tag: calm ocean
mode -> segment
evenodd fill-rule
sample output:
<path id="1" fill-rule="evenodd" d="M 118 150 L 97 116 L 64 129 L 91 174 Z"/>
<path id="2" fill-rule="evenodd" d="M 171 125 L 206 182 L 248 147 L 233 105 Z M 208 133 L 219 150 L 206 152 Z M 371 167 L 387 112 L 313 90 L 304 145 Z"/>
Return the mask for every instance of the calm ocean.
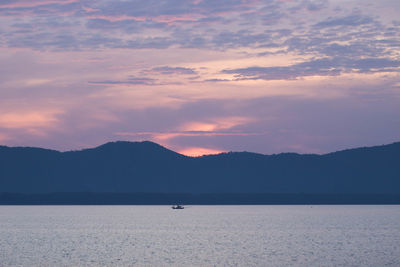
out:
<path id="1" fill-rule="evenodd" d="M 366 206 L 188 206 L 183 210 L 173 210 L 168 206 L 0 206 L 0 266 L 197 266 L 400 266 L 400 206 Z"/>

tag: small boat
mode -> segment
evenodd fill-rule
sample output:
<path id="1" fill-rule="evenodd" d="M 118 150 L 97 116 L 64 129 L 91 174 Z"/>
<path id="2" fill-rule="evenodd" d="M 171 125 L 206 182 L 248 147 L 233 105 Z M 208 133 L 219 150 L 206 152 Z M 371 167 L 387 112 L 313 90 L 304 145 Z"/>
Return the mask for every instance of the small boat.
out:
<path id="1" fill-rule="evenodd" d="M 176 205 L 172 206 L 172 209 L 183 209 L 185 208 L 181 205 Z"/>

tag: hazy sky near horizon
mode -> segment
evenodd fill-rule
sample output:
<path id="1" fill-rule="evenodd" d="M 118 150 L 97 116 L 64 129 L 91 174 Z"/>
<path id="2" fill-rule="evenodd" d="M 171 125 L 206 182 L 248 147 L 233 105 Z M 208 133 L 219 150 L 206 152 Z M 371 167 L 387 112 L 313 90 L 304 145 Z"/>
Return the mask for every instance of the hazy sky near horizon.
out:
<path id="1" fill-rule="evenodd" d="M 375 145 L 400 141 L 400 1 L 396 0 L 298 0 L 81 0 L 1 0 L 0 5 L 0 144 L 12 146 L 37 146 L 61 150 L 81 149 L 116 140 L 138 141 L 151 140 L 179 152 L 190 155 L 228 151 L 250 151 L 268 154 L 281 152 L 324 153 L 351 147 Z"/>

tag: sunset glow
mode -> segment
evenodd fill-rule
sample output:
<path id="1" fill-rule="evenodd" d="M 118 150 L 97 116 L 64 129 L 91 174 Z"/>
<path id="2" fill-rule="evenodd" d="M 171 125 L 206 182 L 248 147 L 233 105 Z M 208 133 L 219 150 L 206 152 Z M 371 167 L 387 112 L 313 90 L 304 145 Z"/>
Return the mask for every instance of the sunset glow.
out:
<path id="1" fill-rule="evenodd" d="M 215 154 L 219 154 L 225 152 L 220 150 L 212 149 L 197 147 L 190 147 L 183 150 L 177 151 L 178 152 L 182 154 L 187 156 L 196 157 L 206 155 Z"/>
<path id="2" fill-rule="evenodd" d="M 262 153 L 274 153 L 290 151 L 306 153 L 324 153 L 346 148 L 394 142 L 400 140 L 400 5 L 398 1 L 336 1 L 320 0 L 292 1 L 266 0 L 210 1 L 206 0 L 186 1 L 172 0 L 157 2 L 157 9 L 154 1 L 17 0 L 0 2 L 0 141 L 2 145 L 36 146 L 65 150 L 96 146 L 108 141 L 122 140 L 133 141 L 151 140 L 188 155 L 200 155 L 225 151 L 250 151 Z"/>

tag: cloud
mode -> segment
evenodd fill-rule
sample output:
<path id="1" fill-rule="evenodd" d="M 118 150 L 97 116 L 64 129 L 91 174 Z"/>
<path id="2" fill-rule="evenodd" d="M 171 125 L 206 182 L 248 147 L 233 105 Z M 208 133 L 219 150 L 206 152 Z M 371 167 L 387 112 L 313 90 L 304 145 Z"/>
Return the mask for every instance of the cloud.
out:
<path id="1" fill-rule="evenodd" d="M 149 37 L 145 38 L 137 38 L 128 40 L 124 43 L 118 46 L 114 46 L 114 48 L 121 48 L 142 49 L 164 49 L 168 48 L 174 44 L 173 40 L 167 37 Z"/>
<path id="2" fill-rule="evenodd" d="M 115 132 L 114 134 L 118 136 L 125 136 L 136 137 L 140 136 L 143 137 L 147 137 L 158 142 L 164 142 L 172 139 L 184 137 L 204 137 L 227 136 L 253 136 L 260 135 L 263 133 L 243 132 L 224 132 L 202 131 L 165 131 L 163 132 Z"/>
<path id="3" fill-rule="evenodd" d="M 48 33 L 42 32 L 44 33 L 28 33 L 15 35 L 7 40 L 7 45 L 11 47 L 20 48 L 28 47 L 39 50 L 42 50 L 50 47 L 59 49 L 78 50 L 79 46 L 79 42 L 77 40 L 74 35 L 66 34 L 68 33 L 60 34 L 54 34 Z"/>
<path id="4" fill-rule="evenodd" d="M 56 14 L 63 16 L 69 16 L 73 15 L 81 10 L 82 5 L 84 1 L 72 0 L 58 1 L 54 0 L 24 1 L 19 0 L 10 4 L 6 4 L 0 5 L 0 15 L 12 17 L 26 16 L 39 17 L 52 17 Z"/>
<path id="5" fill-rule="evenodd" d="M 37 0 L 33 1 L 29 0 L 3 0 L 0 4 L 0 8 L 4 9 L 7 8 L 30 8 L 39 6 L 55 4 L 60 5 L 65 5 L 79 2 L 79 0 Z"/>
<path id="6" fill-rule="evenodd" d="M 306 5 L 307 10 L 312 11 L 319 11 L 327 7 L 328 5 L 328 1 L 326 0 L 321 0 L 317 1 L 304 1 Z"/>
<path id="7" fill-rule="evenodd" d="M 399 66 L 400 68 L 400 60 L 391 59 L 385 58 L 364 58 L 360 59 L 352 60 L 347 60 L 347 66 L 345 67 L 355 69 L 355 71 L 359 73 L 380 72 L 398 72 L 400 71 Z"/>
<path id="8" fill-rule="evenodd" d="M 130 137 L 144 139 L 142 140 L 149 139 L 167 146 L 172 146 L 177 140 L 181 140 L 185 138 L 200 138 L 205 139 L 218 137 L 241 136 L 257 136 L 264 133 L 253 132 L 238 130 L 237 127 L 242 127 L 248 124 L 257 121 L 253 118 L 247 117 L 221 117 L 219 118 L 206 118 L 202 121 L 186 121 L 175 127 L 175 130 L 156 131 L 116 132 L 115 135 L 122 137 Z M 179 147 L 173 146 L 177 148 Z"/>
<path id="9" fill-rule="evenodd" d="M 212 82 L 210 83 L 215 82 L 227 82 L 232 80 L 226 79 L 221 79 L 215 78 L 213 79 L 207 79 L 203 81 L 199 81 L 201 82 Z M 198 81 L 194 81 L 197 82 L 198 82 Z"/>
<path id="10" fill-rule="evenodd" d="M 368 48 L 369 56 L 374 52 L 372 40 L 383 33 L 394 42 L 399 41 L 395 31 L 379 22 L 378 18 L 358 12 L 350 15 L 342 15 L 346 12 L 330 13 L 328 1 L 322 0 L 283 1 L 271 0 L 229 0 L 213 1 L 209 0 L 197 1 L 165 0 L 167 1 L 111 0 L 96 1 L 84 0 L 79 1 L 73 0 L 61 1 L 53 0 L 21 1 L 2 1 L 0 12 L 3 27 L 0 45 L 8 47 L 29 48 L 36 50 L 73 51 L 83 51 L 113 49 L 155 49 L 182 48 L 210 49 L 218 51 L 241 48 L 280 48 L 280 54 L 299 53 L 319 53 L 320 58 L 331 54 L 323 54 L 346 48 L 344 47 L 327 47 L 335 41 L 340 42 L 339 45 L 360 48 L 347 51 L 362 53 L 363 48 Z M 331 16 L 319 22 L 305 19 L 312 12 L 325 12 Z M 375 52 L 380 53 L 387 53 L 391 48 L 390 44 L 381 42 Z M 340 33 L 332 33 L 337 27 L 341 27 Z M 256 55 L 267 56 L 267 51 Z M 396 21 L 390 27 L 396 27 Z M 301 29 L 295 26 L 303 25 Z"/>
<path id="11" fill-rule="evenodd" d="M 256 47 L 262 45 L 274 43 L 270 34 L 268 33 L 253 34 L 251 31 L 245 30 L 234 32 L 226 31 L 219 33 L 212 38 L 211 42 L 217 47 L 224 48 L 231 47 Z"/>
<path id="12" fill-rule="evenodd" d="M 99 29 L 103 31 L 106 30 L 123 30 L 127 32 L 137 32 L 140 28 L 137 22 L 133 20 L 112 21 L 106 19 L 96 18 L 94 19 L 90 19 L 88 20 L 86 25 L 88 29 Z"/>
<path id="13" fill-rule="evenodd" d="M 89 81 L 88 83 L 92 84 L 105 85 L 155 85 L 157 80 L 151 78 L 143 77 L 136 77 L 132 76 L 125 80 L 114 80 L 94 81 Z"/>
<path id="14" fill-rule="evenodd" d="M 301 77 L 312 76 L 336 76 L 342 73 L 361 73 L 384 72 L 399 72 L 400 60 L 395 60 L 384 58 L 367 58 L 361 59 L 343 58 L 337 57 L 339 58 L 327 58 L 319 59 L 303 62 L 288 66 L 268 67 L 251 67 L 235 69 L 230 69 L 222 70 L 222 74 L 234 74 L 237 80 L 247 79 L 251 79 L 255 80 L 259 79 L 266 80 L 293 80 Z"/>
<path id="15" fill-rule="evenodd" d="M 196 75 L 197 73 L 194 69 L 190 68 L 180 67 L 160 66 L 162 67 L 157 67 L 153 68 L 150 70 L 144 71 L 147 73 L 159 74 L 166 75 Z"/>
<path id="16" fill-rule="evenodd" d="M 1 133 L 14 143 L 45 146 L 65 149 L 95 145 L 114 139 L 125 138 L 131 140 L 149 138 L 180 150 L 191 147 L 226 150 L 246 150 L 262 152 L 279 152 L 290 149 L 331 151 L 339 146 L 371 142 L 378 136 L 384 140 L 398 136 L 398 88 L 389 83 L 398 83 L 399 68 L 400 26 L 395 11 L 394 1 L 368 1 L 364 6 L 351 1 L 330 2 L 315 0 L 284 1 L 280 0 L 163 0 L 99 0 L 62 1 L 52 0 L 2 0 L 0 4 L 0 121 Z M 54 113 L 36 109 L 32 106 L 52 109 L 52 105 L 63 108 L 63 113 Z M 306 104 L 300 99 L 293 100 L 295 95 L 308 99 Z M 237 118 L 254 118 L 254 121 L 242 120 Z M 322 99 L 329 99 L 328 103 L 318 103 Z M 313 76 L 325 76 L 331 78 L 319 79 Z M 271 82 L 251 81 L 245 80 L 267 80 Z M 40 131 L 47 133 L 45 137 L 39 135 Z M 331 113 L 341 115 L 328 118 Z M 364 75 L 341 75 L 359 73 Z"/>
<path id="17" fill-rule="evenodd" d="M 303 1 L 298 1 L 294 3 L 301 2 L 289 9 L 293 12 L 297 12 L 303 9 L 306 9 L 307 11 L 314 12 L 319 11 L 328 7 L 329 5 L 329 1 L 327 0 L 301 0 Z"/>
<path id="18" fill-rule="evenodd" d="M 222 117 L 224 118 L 219 118 L 209 119 L 205 122 L 199 121 L 194 121 L 188 122 L 178 127 L 180 131 L 191 132 L 209 132 L 232 129 L 237 126 L 249 123 L 250 122 L 254 121 L 254 119 L 246 117 Z"/>
<path id="19" fill-rule="evenodd" d="M 8 112 L 0 114 L 0 128 L 11 129 L 26 129 L 43 128 L 47 128 L 53 126 L 58 122 L 57 114 L 58 116 L 61 111 L 31 111 L 29 112 Z"/>
<path id="20" fill-rule="evenodd" d="M 126 1 L 117 0 L 113 1 L 109 1 L 102 5 L 97 5 L 96 8 L 100 9 L 104 14 L 111 15 L 126 15 L 138 17 L 143 16 L 149 17 L 151 18 L 163 15 L 168 15 L 173 16 L 185 14 L 200 15 L 212 15 L 224 13 L 225 14 L 231 12 L 242 12 L 245 10 L 251 9 L 257 2 L 256 0 L 225 0 L 215 1 L 211 0 L 193 1 L 170 0 L 166 1 L 149 0 L 147 1 Z"/>
<path id="21" fill-rule="evenodd" d="M 341 56 L 352 57 L 357 55 L 361 55 L 371 57 L 373 57 L 377 55 L 381 55 L 385 54 L 385 49 L 377 44 L 373 41 L 369 42 L 357 42 L 350 44 L 344 44 L 332 43 L 325 45 L 321 45 L 320 50 L 322 54 L 329 56 Z"/>
<path id="22" fill-rule="evenodd" d="M 335 27 L 339 26 L 343 26 L 348 27 L 346 26 L 353 27 L 358 26 L 366 24 L 370 24 L 374 22 L 374 20 L 372 17 L 358 14 L 353 14 L 355 15 L 351 15 L 343 17 L 331 17 L 326 20 L 316 23 L 318 24 L 313 25 L 318 28 Z"/>
<path id="23" fill-rule="evenodd" d="M 155 22 L 151 21 L 136 20 L 131 18 L 130 19 L 126 19 L 122 18 L 122 19 L 113 18 L 117 20 L 102 18 L 94 18 L 88 20 L 86 25 L 87 29 L 92 30 L 97 30 L 102 32 L 107 31 L 122 31 L 130 34 L 143 32 L 144 29 L 162 29 L 166 27 L 166 23 Z"/>
<path id="24" fill-rule="evenodd" d="M 11 15 L 22 14 L 26 12 L 36 15 L 51 15 L 51 11 L 64 12 L 73 11 L 72 15 L 81 16 L 101 16 L 110 18 L 123 16 L 131 18 L 150 20 L 158 22 L 164 22 L 195 21 L 204 19 L 207 16 L 216 16 L 221 14 L 238 13 L 251 9 L 259 1 L 253 0 L 231 0 L 211 1 L 207 0 L 199 1 L 189 1 L 173 0 L 161 1 L 151 0 L 147 1 L 133 0 L 128 1 L 118 0 L 109 1 L 71 0 L 40 0 L 36 1 L 24 0 L 9 1 L 4 0 L 0 5 L 0 13 Z"/>

